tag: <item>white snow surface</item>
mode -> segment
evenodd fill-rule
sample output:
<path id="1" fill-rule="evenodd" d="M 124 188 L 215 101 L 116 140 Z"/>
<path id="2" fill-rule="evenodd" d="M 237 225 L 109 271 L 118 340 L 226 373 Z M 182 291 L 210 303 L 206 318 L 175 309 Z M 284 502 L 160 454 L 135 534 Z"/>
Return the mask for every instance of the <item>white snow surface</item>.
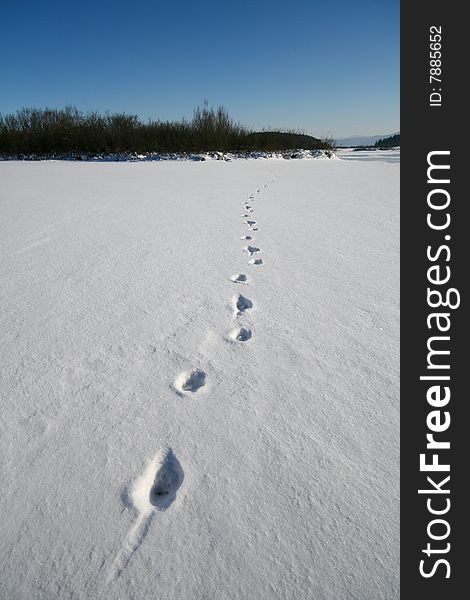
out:
<path id="1" fill-rule="evenodd" d="M 347 149 L 342 149 L 340 148 L 336 150 L 336 157 L 345 160 L 374 161 L 400 163 L 400 147 L 394 147 L 396 148 L 384 149 L 369 149 L 365 150 Z"/>
<path id="2" fill-rule="evenodd" d="M 398 413 L 399 163 L 334 160 L 289 161 L 271 160 L 136 163 L 0 162 L 0 248 L 1 470 L 0 597 L 10 600 L 101 599 L 224 600 L 393 600 L 399 597 Z M 253 208 L 251 225 L 244 223 L 245 204 Z M 251 255 L 244 247 L 260 248 Z"/>

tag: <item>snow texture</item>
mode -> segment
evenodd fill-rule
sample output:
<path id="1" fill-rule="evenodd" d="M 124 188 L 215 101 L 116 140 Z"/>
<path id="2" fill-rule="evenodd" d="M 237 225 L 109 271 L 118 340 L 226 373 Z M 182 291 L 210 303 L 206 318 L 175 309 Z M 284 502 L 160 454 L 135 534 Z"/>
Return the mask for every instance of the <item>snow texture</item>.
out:
<path id="1" fill-rule="evenodd" d="M 20 600 L 86 599 L 245 600 L 394 600 L 399 597 L 398 427 L 399 164 L 380 161 L 268 159 L 263 160 L 124 162 L 0 162 L 0 282 L 1 358 L 0 469 L 1 479 L 0 598 Z"/>

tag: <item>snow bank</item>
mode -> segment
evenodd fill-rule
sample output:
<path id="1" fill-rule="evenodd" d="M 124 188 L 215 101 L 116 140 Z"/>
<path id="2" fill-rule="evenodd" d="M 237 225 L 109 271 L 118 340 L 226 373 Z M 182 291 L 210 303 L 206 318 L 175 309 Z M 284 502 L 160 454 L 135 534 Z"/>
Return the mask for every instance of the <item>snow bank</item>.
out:
<path id="1" fill-rule="evenodd" d="M 229 153 L 218 152 L 206 153 L 146 153 L 142 154 L 136 153 L 100 154 L 96 155 L 92 154 L 88 155 L 71 153 L 70 154 L 44 155 L 0 155 L 0 161 L 20 160 L 31 161 L 59 160 L 78 161 L 109 162 L 151 162 L 173 160 L 205 161 L 210 160 L 217 160 L 228 161 L 240 159 L 313 159 L 326 158 L 330 159 L 335 157 L 335 153 L 327 150 L 301 150 L 290 150 L 279 152 L 253 151 L 251 152 Z"/>

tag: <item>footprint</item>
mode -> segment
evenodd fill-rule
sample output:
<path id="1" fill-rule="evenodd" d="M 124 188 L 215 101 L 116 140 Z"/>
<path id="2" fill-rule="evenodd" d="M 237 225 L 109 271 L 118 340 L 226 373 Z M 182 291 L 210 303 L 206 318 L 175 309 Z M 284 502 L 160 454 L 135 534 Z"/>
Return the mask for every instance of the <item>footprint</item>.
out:
<path id="1" fill-rule="evenodd" d="M 205 385 L 206 374 L 203 370 L 195 368 L 189 371 L 183 373 L 178 376 L 175 382 L 175 387 L 179 394 L 183 395 L 189 392 L 195 393 L 199 388 Z"/>
<path id="2" fill-rule="evenodd" d="M 238 315 L 242 314 L 245 310 L 250 309 L 253 307 L 253 303 L 247 298 L 240 294 L 234 296 L 233 301 L 234 306 L 236 310 L 236 315 Z"/>
<path id="3" fill-rule="evenodd" d="M 182 483 L 184 476 L 182 468 L 178 460 L 174 454 L 171 448 L 164 448 L 160 453 L 157 463 L 158 467 L 154 477 L 153 484 L 149 492 L 149 503 L 160 511 L 166 510 L 176 498 L 176 493 Z"/>
<path id="4" fill-rule="evenodd" d="M 242 283 L 246 284 L 248 280 L 247 276 L 244 274 L 238 274 L 233 276 L 232 275 L 231 280 L 235 283 Z"/>
<path id="5" fill-rule="evenodd" d="M 244 208 L 247 210 L 251 209 L 252 207 L 251 205 L 245 204 Z"/>
<path id="6" fill-rule="evenodd" d="M 255 259 L 251 259 L 249 262 L 250 265 L 259 265 L 263 264 L 263 260 L 259 258 L 253 258 Z"/>
<path id="7" fill-rule="evenodd" d="M 260 251 L 260 248 L 249 245 L 244 248 L 244 251 L 248 252 L 251 256 L 252 255 Z"/>
<path id="8" fill-rule="evenodd" d="M 240 240 L 251 240 L 253 239 L 252 236 L 248 235 L 241 236 Z"/>
<path id="9" fill-rule="evenodd" d="M 241 327 L 236 329 L 231 332 L 230 337 L 234 340 L 241 342 L 244 342 L 248 340 L 252 337 L 252 332 L 249 328 Z"/>
<path id="10" fill-rule="evenodd" d="M 244 218 L 249 218 L 250 216 L 250 214 L 244 213 L 246 214 L 242 214 L 241 217 Z"/>
<path id="11" fill-rule="evenodd" d="M 250 226 L 256 225 L 256 221 L 252 220 L 246 220 L 245 223 Z"/>
<path id="12" fill-rule="evenodd" d="M 132 507 L 136 512 L 136 519 L 131 527 L 121 548 L 116 555 L 107 578 L 108 583 L 120 576 L 131 560 L 133 556 L 143 543 L 146 537 L 155 513 L 167 510 L 176 498 L 176 494 L 184 479 L 184 473 L 180 463 L 170 447 L 166 447 L 159 450 L 130 490 L 125 490 L 121 496 L 126 506 Z"/>
<path id="13" fill-rule="evenodd" d="M 258 228 L 256 227 L 249 227 L 249 230 L 252 231 L 258 231 Z"/>

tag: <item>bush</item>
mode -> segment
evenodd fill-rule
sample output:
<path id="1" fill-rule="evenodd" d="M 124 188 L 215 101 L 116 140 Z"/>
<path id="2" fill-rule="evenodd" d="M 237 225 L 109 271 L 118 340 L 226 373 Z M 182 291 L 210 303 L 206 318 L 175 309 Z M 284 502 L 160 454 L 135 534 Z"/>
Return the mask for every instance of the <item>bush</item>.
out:
<path id="1" fill-rule="evenodd" d="M 326 143 L 332 140 L 321 140 L 293 131 L 273 131 L 254 132 L 233 120 L 224 107 L 209 108 L 206 102 L 203 107 L 195 108 L 192 121 L 167 122 L 150 120 L 144 124 L 137 116 L 123 113 L 101 115 L 97 112 L 83 113 L 73 106 L 67 106 L 62 109 L 48 109 L 22 108 L 14 114 L 0 115 L 0 155 L 46 155 L 160 152 L 158 153 L 220 151 L 224 152 L 257 151 L 279 151 L 295 148 L 312 149 L 327 148 Z"/>
<path id="2" fill-rule="evenodd" d="M 322 149 L 324 149 L 329 157 L 331 157 L 337 149 L 336 142 L 333 137 L 325 137 L 321 139 Z"/>

